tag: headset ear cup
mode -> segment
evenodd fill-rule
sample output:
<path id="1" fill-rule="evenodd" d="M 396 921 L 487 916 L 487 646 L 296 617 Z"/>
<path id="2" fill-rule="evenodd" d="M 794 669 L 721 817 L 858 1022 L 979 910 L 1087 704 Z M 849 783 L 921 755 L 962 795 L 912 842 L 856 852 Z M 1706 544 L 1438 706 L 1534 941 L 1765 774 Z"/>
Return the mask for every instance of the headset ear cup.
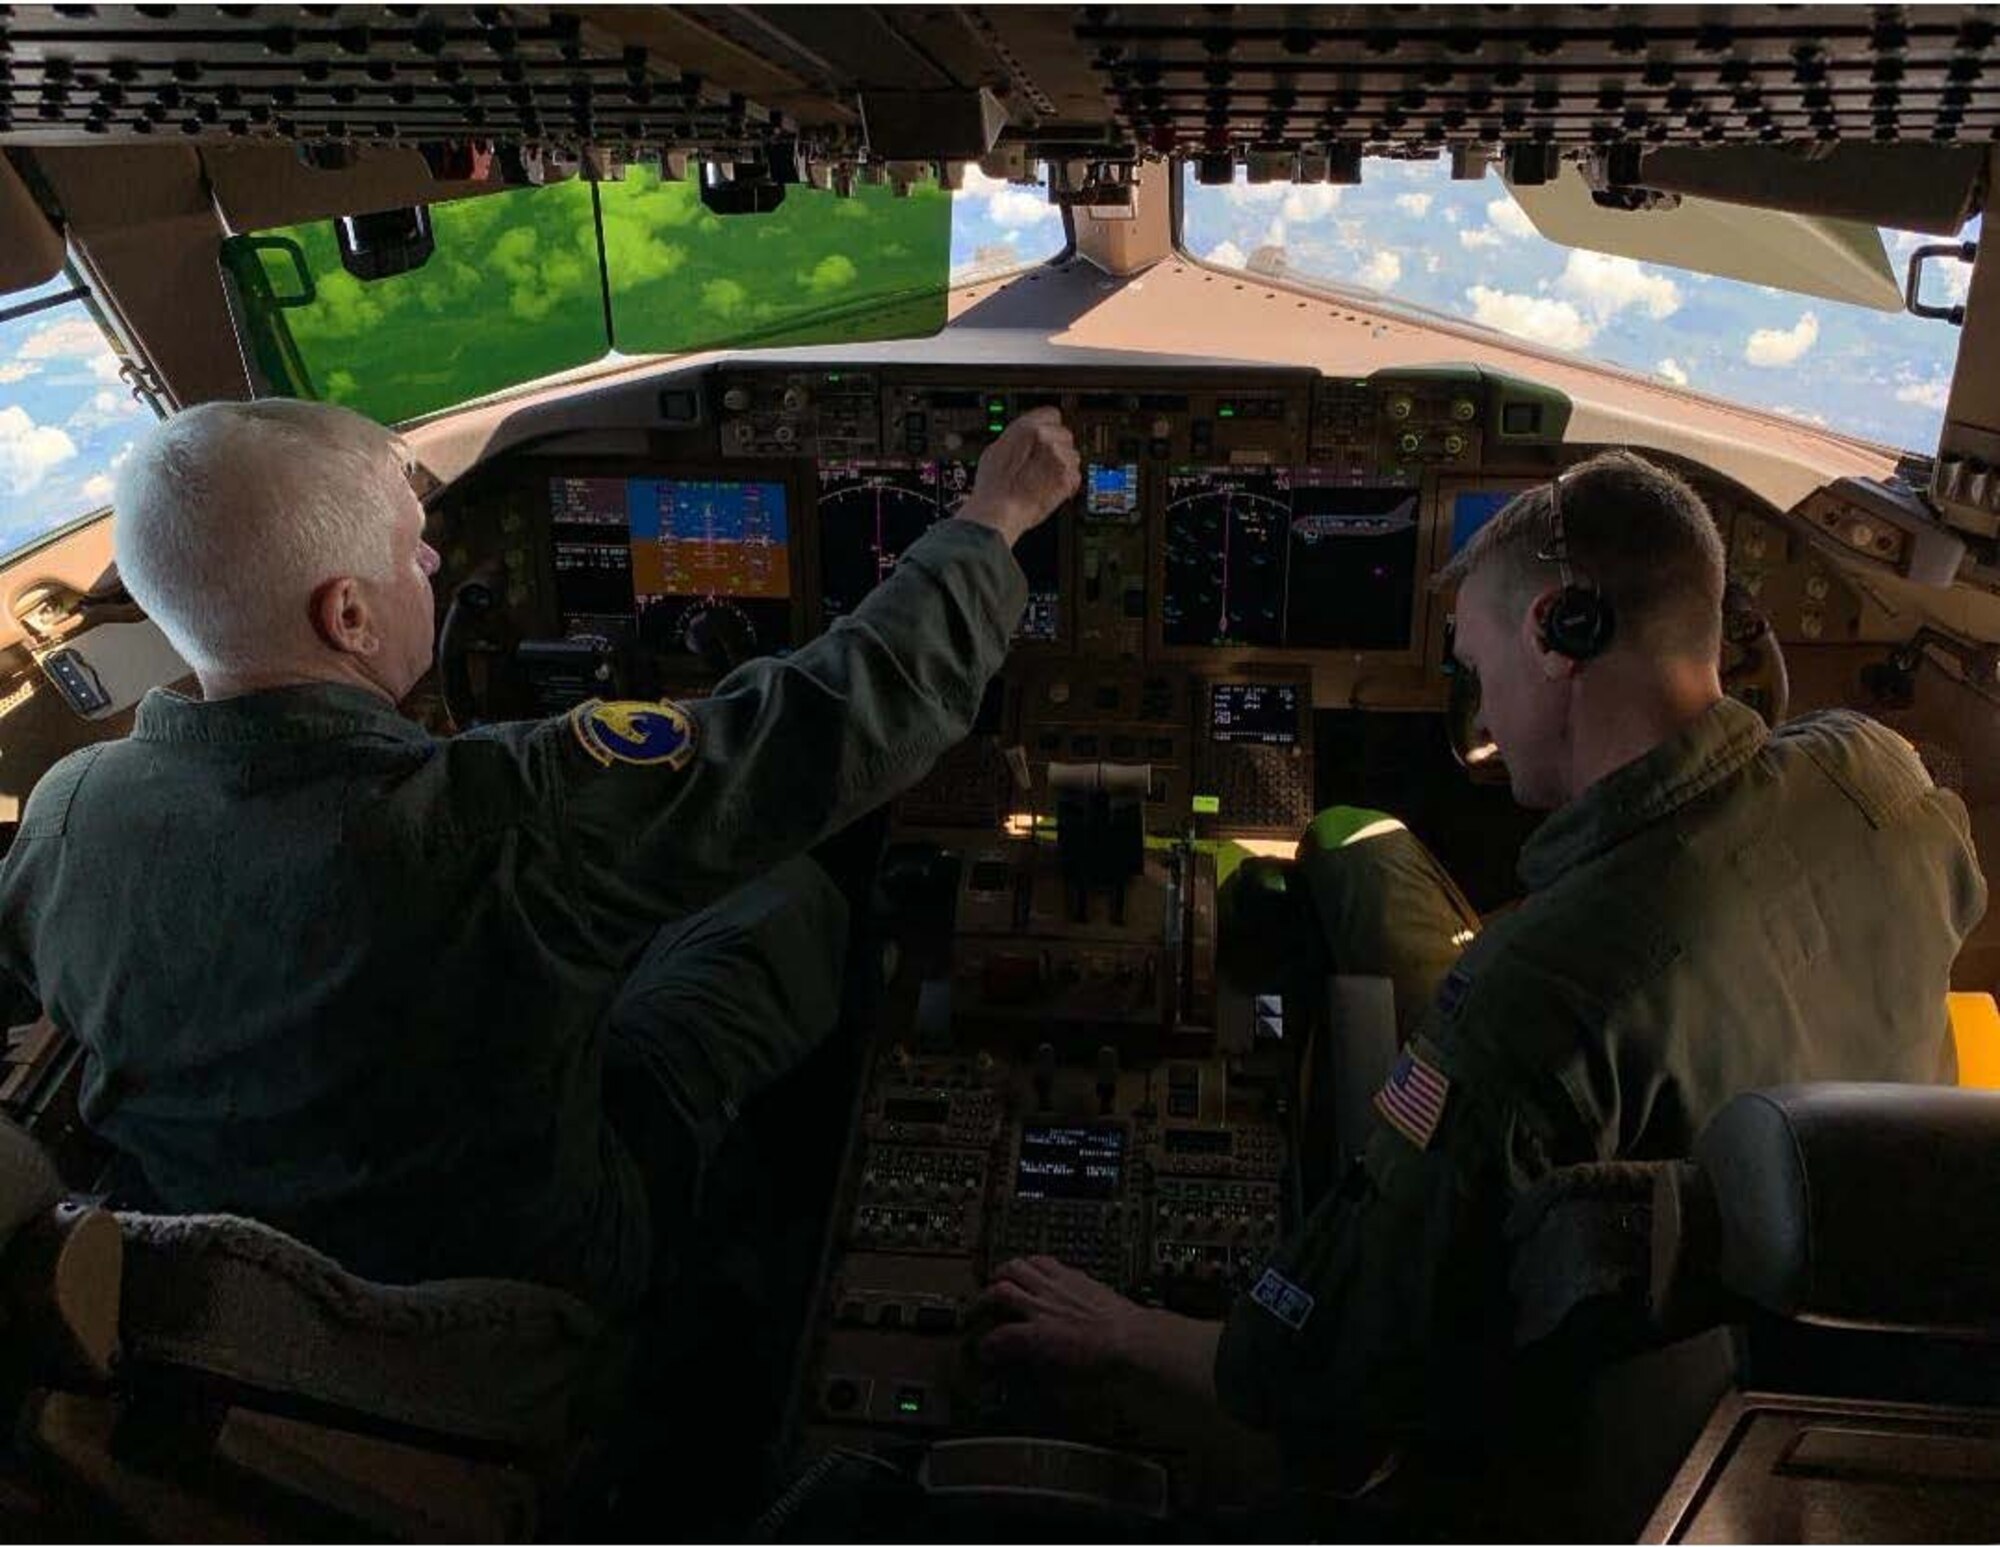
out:
<path id="1" fill-rule="evenodd" d="M 1542 639 L 1546 648 L 1571 660 L 1586 661 L 1603 653 L 1612 638 L 1614 621 L 1610 606 L 1601 593 L 1590 587 L 1570 585 L 1563 588 L 1543 616 Z"/>

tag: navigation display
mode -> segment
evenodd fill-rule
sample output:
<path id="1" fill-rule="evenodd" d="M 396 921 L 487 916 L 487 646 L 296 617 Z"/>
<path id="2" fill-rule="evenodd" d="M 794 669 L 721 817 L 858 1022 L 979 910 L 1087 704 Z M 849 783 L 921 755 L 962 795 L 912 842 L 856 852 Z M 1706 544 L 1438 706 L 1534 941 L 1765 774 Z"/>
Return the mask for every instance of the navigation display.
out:
<path id="1" fill-rule="evenodd" d="M 776 481 L 561 475 L 550 480 L 550 517 L 559 610 L 567 633 L 628 638 L 636 623 L 650 639 L 695 648 L 688 629 L 699 615 L 727 609 L 739 647 L 759 653 L 790 646 L 790 530 L 785 485 Z"/>
<path id="2" fill-rule="evenodd" d="M 823 614 L 829 620 L 849 612 L 892 571 L 906 550 L 937 520 L 955 513 L 972 491 L 976 464 L 949 461 L 912 463 L 872 462 L 822 463 L 819 469 L 819 506 Z M 1028 580 L 1028 605 L 1014 637 L 1017 641 L 1050 642 L 1060 638 L 1061 546 L 1059 516 L 1041 524 L 1017 542 L 1014 553 Z"/>
<path id="3" fill-rule="evenodd" d="M 828 621 L 852 612 L 859 602 L 892 572 L 906 550 L 940 517 L 937 463 L 823 462 L 818 469 L 821 590 L 823 613 Z"/>
<path id="4" fill-rule="evenodd" d="M 1014 1192 L 1019 1199 L 1106 1201 L 1116 1197 L 1121 1183 L 1125 1135 L 1123 1129 L 1025 1124 L 1021 1132 Z"/>
<path id="5" fill-rule="evenodd" d="M 1162 628 L 1167 646 L 1404 650 L 1410 646 L 1418 540 L 1418 489 L 1407 486 L 1351 486 L 1329 470 L 1221 467 L 1177 469 L 1168 479 Z"/>
<path id="6" fill-rule="evenodd" d="M 1251 744 L 1286 747 L 1297 746 L 1300 720 L 1299 689 L 1291 684 L 1212 684 L 1210 706 L 1210 741 L 1219 744 Z"/>

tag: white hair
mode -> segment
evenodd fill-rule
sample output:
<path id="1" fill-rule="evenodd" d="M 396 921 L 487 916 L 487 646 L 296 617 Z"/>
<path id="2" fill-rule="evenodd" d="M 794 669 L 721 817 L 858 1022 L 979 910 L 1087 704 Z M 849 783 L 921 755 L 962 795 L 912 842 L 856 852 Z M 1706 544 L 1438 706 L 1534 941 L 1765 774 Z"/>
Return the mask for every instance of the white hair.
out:
<path id="1" fill-rule="evenodd" d="M 335 577 L 386 579 L 394 566 L 391 514 L 406 483 L 409 455 L 393 432 L 343 407 L 288 399 L 212 403 L 190 407 L 149 430 L 114 475 L 114 533 L 117 567 L 128 591 L 196 671 L 242 670 L 295 647 L 308 623 L 307 600 L 321 583 Z"/>

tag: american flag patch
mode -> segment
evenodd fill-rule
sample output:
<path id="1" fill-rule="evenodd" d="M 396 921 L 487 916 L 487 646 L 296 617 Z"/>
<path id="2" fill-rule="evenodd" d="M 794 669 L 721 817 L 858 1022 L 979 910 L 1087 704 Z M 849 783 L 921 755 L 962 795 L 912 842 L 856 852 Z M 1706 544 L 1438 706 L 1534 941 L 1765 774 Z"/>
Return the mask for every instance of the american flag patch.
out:
<path id="1" fill-rule="evenodd" d="M 1450 1087 L 1449 1078 L 1414 1051 L 1403 1051 L 1383 1088 L 1376 1093 L 1373 1104 L 1382 1117 L 1420 1149 L 1427 1149 L 1442 1117 Z"/>

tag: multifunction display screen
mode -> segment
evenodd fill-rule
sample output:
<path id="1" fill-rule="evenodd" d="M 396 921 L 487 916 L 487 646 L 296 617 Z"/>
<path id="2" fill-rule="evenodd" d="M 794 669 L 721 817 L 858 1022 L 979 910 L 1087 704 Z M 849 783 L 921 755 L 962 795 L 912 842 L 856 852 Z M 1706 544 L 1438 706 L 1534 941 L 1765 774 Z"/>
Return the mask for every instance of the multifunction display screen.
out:
<path id="1" fill-rule="evenodd" d="M 1166 645 L 1399 651 L 1410 648 L 1417 560 L 1419 490 L 1406 485 L 1353 486 L 1329 471 L 1307 468 L 1198 467 L 1179 469 L 1168 475 L 1162 625 Z"/>
<path id="2" fill-rule="evenodd" d="M 950 461 L 906 462 L 823 462 L 818 468 L 821 595 L 824 616 L 829 620 L 849 613 L 891 572 L 911 545 L 935 522 L 955 512 L 973 490 L 974 464 Z M 1015 554 L 1029 582 L 1028 605 L 1015 637 L 1025 641 L 1054 641 L 1060 636 L 1060 540 L 1056 518 L 1045 522 L 1016 543 Z"/>
<path id="3" fill-rule="evenodd" d="M 1125 1135 L 1121 1128 L 1025 1125 L 1021 1132 L 1015 1182 L 1016 1197 L 1026 1199 L 1102 1201 L 1117 1197 L 1122 1177 Z"/>
<path id="4" fill-rule="evenodd" d="M 560 475 L 549 482 L 550 518 L 559 607 L 567 631 L 627 637 L 635 620 L 648 637 L 667 644 L 686 634 L 698 615 L 726 607 L 748 646 L 758 653 L 790 646 L 791 534 L 785 486 L 775 481 Z"/>
<path id="5" fill-rule="evenodd" d="M 1298 686 L 1265 684 L 1215 684 L 1211 686 L 1210 740 L 1220 744 L 1250 744 L 1287 747 L 1297 746 L 1300 720 L 1300 691 Z"/>

